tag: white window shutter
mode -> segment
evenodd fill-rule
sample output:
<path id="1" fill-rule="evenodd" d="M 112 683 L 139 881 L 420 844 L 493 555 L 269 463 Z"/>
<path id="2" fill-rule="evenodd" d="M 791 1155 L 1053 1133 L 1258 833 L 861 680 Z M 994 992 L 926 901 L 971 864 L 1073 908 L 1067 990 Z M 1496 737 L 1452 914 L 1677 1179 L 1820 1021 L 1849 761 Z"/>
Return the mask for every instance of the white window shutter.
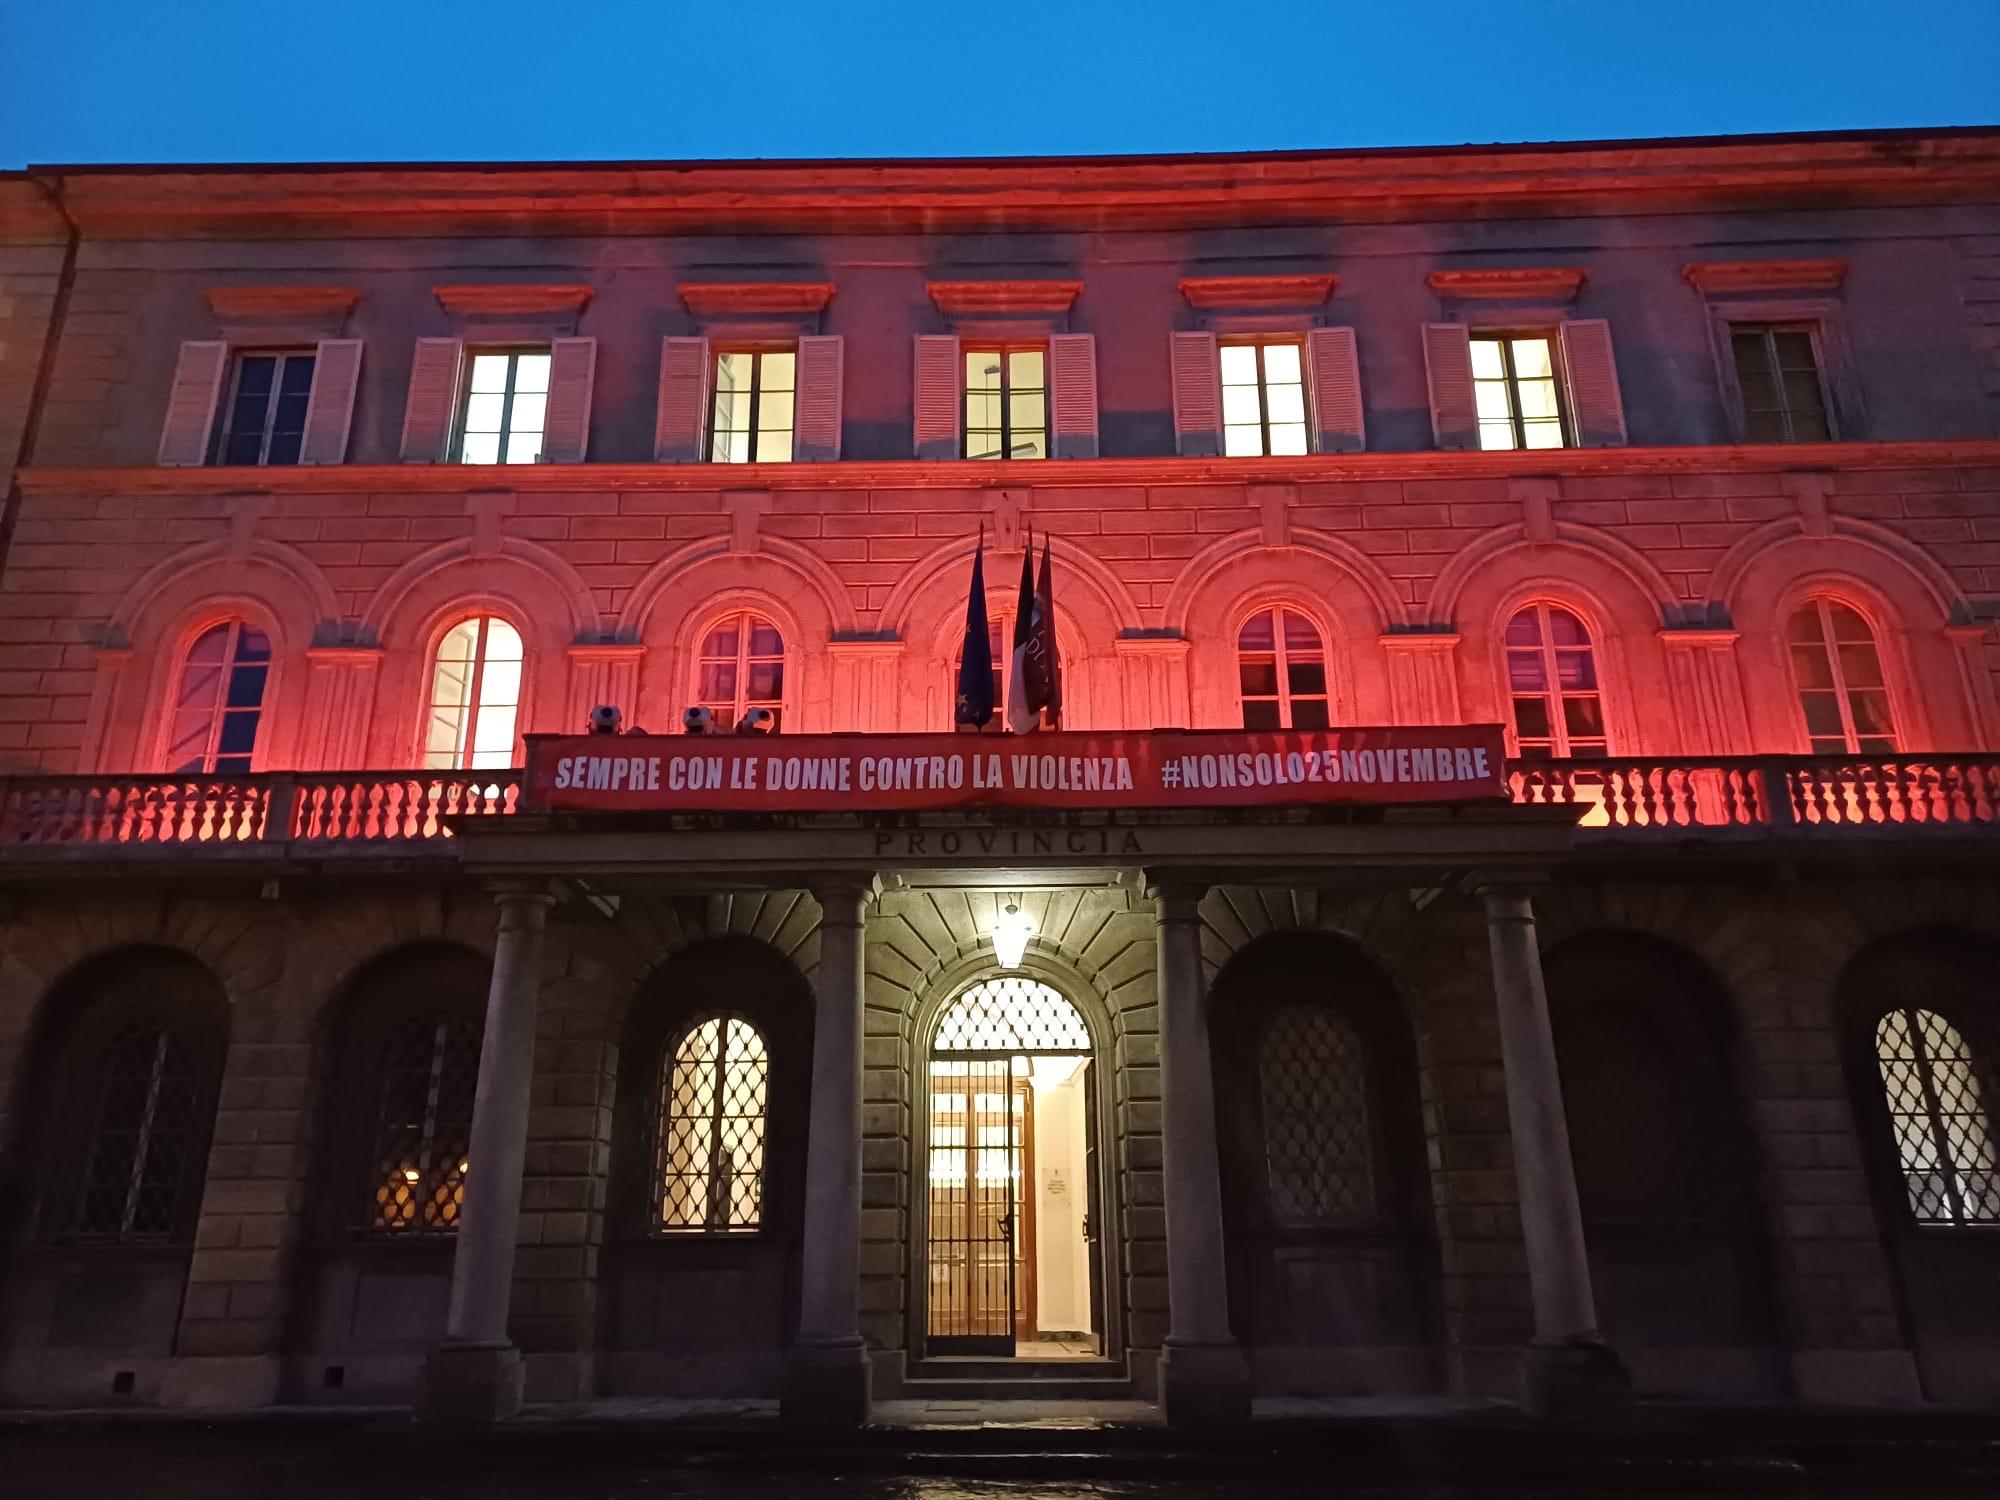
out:
<path id="1" fill-rule="evenodd" d="M 1051 387 L 1052 453 L 1055 458 L 1095 459 L 1100 453 L 1098 389 L 1094 336 L 1086 334 L 1052 335 L 1049 341 L 1049 375 Z"/>
<path id="2" fill-rule="evenodd" d="M 444 460 L 450 439 L 462 364 L 463 346 L 460 340 L 427 338 L 416 340 L 401 448 L 403 463 L 437 463 Z"/>
<path id="3" fill-rule="evenodd" d="M 913 452 L 918 459 L 954 459 L 961 456 L 960 427 L 963 375 L 959 340 L 954 336 L 919 335 L 915 340 L 913 418 Z"/>
<path id="4" fill-rule="evenodd" d="M 1311 329 L 1307 338 L 1315 432 L 1315 452 L 1356 452 L 1365 449 L 1365 420 L 1358 366 L 1356 331 L 1349 327 Z"/>
<path id="5" fill-rule="evenodd" d="M 299 458 L 301 465 L 339 465 L 346 461 L 354 405 L 364 346 L 361 340 L 324 340 L 316 345 L 312 382 Z"/>
<path id="6" fill-rule="evenodd" d="M 700 462 L 703 457 L 703 441 L 706 425 L 706 402 L 712 370 L 707 341 L 702 338 L 670 337 L 663 339 L 656 415 L 655 460 L 661 462 Z"/>
<path id="7" fill-rule="evenodd" d="M 1221 453 L 1221 407 L 1218 339 L 1207 332 L 1176 332 L 1171 335 L 1171 369 L 1177 452 L 1183 456 L 1215 456 Z"/>
<path id="8" fill-rule="evenodd" d="M 200 466 L 207 461 L 209 444 L 229 354 L 229 344 L 219 341 L 188 341 L 181 344 L 169 396 L 157 459 L 159 466 Z"/>
<path id="9" fill-rule="evenodd" d="M 584 463 L 587 453 L 597 342 L 595 338 L 574 337 L 554 340 L 551 349 L 550 379 L 541 460 L 546 463 Z"/>
<path id="10" fill-rule="evenodd" d="M 1608 321 L 1600 319 L 1564 320 L 1560 328 L 1563 363 L 1577 445 L 1587 447 L 1627 445 L 1628 438 Z"/>
<path id="11" fill-rule="evenodd" d="M 803 462 L 830 462 L 839 460 L 841 447 L 844 367 L 844 338 L 836 335 L 803 336 L 798 340 L 794 440 L 794 459 Z"/>
<path id="12" fill-rule="evenodd" d="M 1423 341 L 1435 443 L 1440 449 L 1453 450 L 1479 448 L 1478 418 L 1467 325 L 1459 323 L 1425 324 Z"/>

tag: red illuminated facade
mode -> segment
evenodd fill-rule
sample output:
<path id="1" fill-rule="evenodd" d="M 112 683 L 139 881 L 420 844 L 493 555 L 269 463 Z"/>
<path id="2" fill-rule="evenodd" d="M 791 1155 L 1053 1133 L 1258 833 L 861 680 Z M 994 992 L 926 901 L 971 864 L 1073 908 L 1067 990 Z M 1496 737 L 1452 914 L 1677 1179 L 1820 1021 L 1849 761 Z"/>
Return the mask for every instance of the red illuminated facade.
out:
<path id="1" fill-rule="evenodd" d="M 2000 136 L 1952 132 L 1441 151 L 1108 160 L 458 168 L 39 169 L 0 178 L 0 452 L 12 458 L 0 603 L 0 1061 L 7 1202 L 0 1399 L 235 1407 L 354 1397 L 493 1416 L 526 1399 L 736 1394 L 847 1422 L 878 1401 L 972 1389 L 1161 1399 L 1172 1420 L 1230 1419 L 1271 1394 L 1519 1393 L 1546 1410 L 1647 1396 L 1904 1402 L 1990 1400 L 2000 1359 L 1996 1271 L 2000 757 Z M 974 551 L 982 542 L 999 681 L 1030 535 L 1049 543 L 1068 731 L 1501 726 L 1506 799 L 1302 812 L 1057 806 L 1023 811 L 548 812 L 518 791 L 526 736 L 579 733 L 599 703 L 660 739 L 698 705 L 724 725 L 768 709 L 784 736 L 947 734 Z M 1030 922 L 1020 962 L 998 963 L 996 929 Z"/>

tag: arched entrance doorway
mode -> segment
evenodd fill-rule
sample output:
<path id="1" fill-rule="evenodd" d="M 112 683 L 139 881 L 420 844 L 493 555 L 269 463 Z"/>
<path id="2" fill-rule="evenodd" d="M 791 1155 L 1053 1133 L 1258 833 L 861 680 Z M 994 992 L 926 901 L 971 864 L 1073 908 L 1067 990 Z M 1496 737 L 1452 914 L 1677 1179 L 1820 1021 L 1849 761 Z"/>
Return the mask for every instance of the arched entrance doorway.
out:
<path id="1" fill-rule="evenodd" d="M 926 1095 L 923 1350 L 928 1356 L 1093 1357 L 1102 1353 L 1104 1326 L 1097 1064 L 1092 1037 L 1077 1007 L 1053 987 L 1032 978 L 1005 975 L 976 982 L 944 1007 L 938 1018 L 928 1055 Z"/>

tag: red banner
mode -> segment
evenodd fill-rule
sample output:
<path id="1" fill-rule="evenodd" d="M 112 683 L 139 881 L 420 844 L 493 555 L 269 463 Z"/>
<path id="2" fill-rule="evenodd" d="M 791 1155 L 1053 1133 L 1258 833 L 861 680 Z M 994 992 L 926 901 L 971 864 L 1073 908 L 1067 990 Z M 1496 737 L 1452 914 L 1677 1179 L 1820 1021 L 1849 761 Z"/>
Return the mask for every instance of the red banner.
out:
<path id="1" fill-rule="evenodd" d="M 1056 809 L 1464 802 L 1505 796 L 1503 739 L 1499 726 L 1348 728 L 1306 731 L 1140 731 L 1038 733 L 1019 736 L 936 734 L 769 736 L 531 736 L 523 806 L 541 809 L 697 811 L 858 811 L 990 806 Z"/>

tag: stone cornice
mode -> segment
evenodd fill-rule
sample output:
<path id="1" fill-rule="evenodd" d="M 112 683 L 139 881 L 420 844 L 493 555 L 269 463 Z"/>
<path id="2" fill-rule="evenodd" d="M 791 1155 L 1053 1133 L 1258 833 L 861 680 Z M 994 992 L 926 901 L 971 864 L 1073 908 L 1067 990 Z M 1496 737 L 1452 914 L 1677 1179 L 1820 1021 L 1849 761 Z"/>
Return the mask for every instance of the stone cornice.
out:
<path id="1" fill-rule="evenodd" d="M 690 311 L 700 316 L 753 313 L 764 314 L 806 314 L 821 312 L 836 290 L 832 283 L 745 282 L 741 283 L 678 283 L 677 292 Z"/>
<path id="2" fill-rule="evenodd" d="M 394 464 L 293 467 L 95 468 L 30 467 L 16 473 L 26 495 L 81 496 L 165 494 L 464 493 L 502 487 L 516 492 L 679 491 L 917 489 L 970 491 L 977 506 L 996 485 L 1021 491 L 1074 486 L 1318 483 L 1369 480 L 1645 475 L 1918 468 L 1992 468 L 2000 465 L 2000 438 L 1935 442 L 1646 447 L 1480 452 L 1383 452 L 1262 458 L 1156 457 L 994 462 L 908 460 L 766 465 L 613 463 L 483 466 Z"/>
<path id="3" fill-rule="evenodd" d="M 363 294 L 358 286 L 294 285 L 290 286 L 216 286 L 203 293 L 212 313 L 220 320 L 341 317 L 351 312 Z"/>
<path id="4" fill-rule="evenodd" d="M 947 316 L 976 313 L 1054 313 L 1068 311 L 1082 289 L 1082 282 L 1073 280 L 1017 280 L 979 281 L 927 281 L 925 290 L 937 308 Z"/>
<path id="5" fill-rule="evenodd" d="M 1682 268 L 1685 279 L 1704 293 L 1722 293 L 1760 291 L 1830 291 L 1840 288 L 1848 268 L 1846 261 L 1837 259 L 1787 259 L 1777 260 L 1690 263 Z"/>
<path id="6" fill-rule="evenodd" d="M 593 287 L 581 284 L 458 284 L 433 287 L 435 297 L 444 310 L 456 316 L 511 316 L 556 315 L 580 313 L 593 297 Z"/>
<path id="7" fill-rule="evenodd" d="M 2000 129 L 1972 128 L 1800 136 L 1168 157 L 591 164 L 34 168 L 27 174 L 52 188 L 86 238 L 182 238 L 847 231 L 1071 228 L 1088 230 L 1312 222 L 1388 222 L 1421 218 L 1566 217 L 1615 212 L 1993 201 L 2000 196 Z M 47 217 L 25 202 L 18 217 Z"/>
<path id="8" fill-rule="evenodd" d="M 1567 302 L 1574 299 L 1588 274 L 1582 268 L 1550 267 L 1546 268 L 1479 268 L 1434 270 L 1427 275 L 1427 286 L 1440 296 L 1464 299 L 1519 299 Z"/>
<path id="9" fill-rule="evenodd" d="M 1189 305 L 1198 309 L 1317 309 L 1329 299 L 1338 283 L 1338 277 L 1329 274 L 1313 275 L 1281 275 L 1183 278 L 1177 286 Z"/>

